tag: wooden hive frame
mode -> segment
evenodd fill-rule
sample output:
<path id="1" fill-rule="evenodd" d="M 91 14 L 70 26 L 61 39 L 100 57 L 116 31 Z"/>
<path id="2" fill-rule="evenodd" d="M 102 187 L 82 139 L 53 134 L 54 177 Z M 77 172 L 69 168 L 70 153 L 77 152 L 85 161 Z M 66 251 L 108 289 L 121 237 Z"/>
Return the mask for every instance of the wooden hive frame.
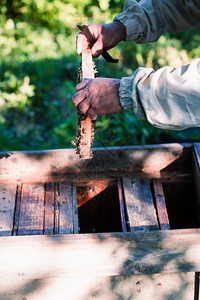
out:
<path id="1" fill-rule="evenodd" d="M 136 283 L 142 281 L 145 275 L 146 280 L 153 277 L 158 284 L 171 273 L 171 285 L 176 275 L 183 280 L 188 280 L 188 287 L 183 298 L 195 293 L 195 299 L 198 299 L 199 287 L 200 253 L 200 228 L 191 228 L 171 230 L 165 202 L 165 195 L 162 184 L 166 182 L 166 191 L 168 183 L 184 181 L 194 182 L 194 192 L 196 199 L 196 217 L 199 223 L 200 217 L 199 203 L 200 157 L 200 144 L 173 144 L 164 145 L 99 149 L 94 150 L 94 157 L 92 161 L 80 161 L 72 149 L 65 150 L 24 152 L 16 152 L 0 153 L 0 160 L 1 228 L 0 249 L 0 275 L 2 282 L 19 279 L 28 280 L 45 280 L 56 277 L 66 278 L 80 276 L 92 276 L 104 278 L 123 278 L 128 275 Z M 82 205 L 113 184 L 117 187 L 119 198 L 121 232 L 104 232 L 84 234 L 79 234 L 77 207 Z M 137 291 L 140 295 L 141 287 L 136 285 Z M 89 189 L 84 190 L 85 183 Z"/>
<path id="2" fill-rule="evenodd" d="M 92 146 L 95 132 L 95 121 L 90 119 L 90 117 L 83 115 L 78 112 L 77 115 L 77 135 L 75 139 L 75 140 L 71 143 L 76 145 L 76 153 L 79 154 L 80 159 L 91 159 L 93 155 L 92 153 L 91 146 Z M 92 59 L 92 54 L 91 50 L 83 50 L 82 52 L 82 56 L 81 67 L 79 70 L 78 83 L 83 82 L 87 80 L 94 79 L 95 77 L 96 72 L 94 63 Z"/>

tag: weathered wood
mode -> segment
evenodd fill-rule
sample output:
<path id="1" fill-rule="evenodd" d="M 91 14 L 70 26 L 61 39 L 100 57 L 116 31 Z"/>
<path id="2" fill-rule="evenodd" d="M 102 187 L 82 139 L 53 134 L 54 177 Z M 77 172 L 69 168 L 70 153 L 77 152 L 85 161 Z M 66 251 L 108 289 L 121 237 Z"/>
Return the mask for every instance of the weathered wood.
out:
<path id="1" fill-rule="evenodd" d="M 154 191 L 155 197 L 155 201 L 157 212 L 159 224 L 161 230 L 166 230 L 170 229 L 169 219 L 168 216 L 165 199 L 162 183 L 156 179 L 154 179 L 153 182 Z"/>
<path id="2" fill-rule="evenodd" d="M 150 188 L 148 181 L 142 179 L 138 179 L 131 177 L 126 177 L 122 179 L 124 191 L 126 207 L 127 208 L 128 220 L 131 232 L 144 230 L 146 231 L 153 230 L 157 230 L 159 229 L 157 220 L 156 213 L 153 202 L 153 200 Z"/>
<path id="3" fill-rule="evenodd" d="M 20 216 L 21 197 L 22 188 L 22 184 L 18 184 L 17 187 L 16 191 L 15 204 L 15 208 L 14 215 L 13 220 L 14 218 L 13 225 L 13 236 L 18 235 L 19 220 Z"/>
<path id="4" fill-rule="evenodd" d="M 1 237 L 0 242 L 0 279 L 0 299 L 9 296 L 8 290 L 2 289 L 3 284 L 6 280 L 13 283 L 10 299 L 14 299 L 18 292 L 24 291 L 28 294 L 20 294 L 21 298 L 32 296 L 32 284 L 37 286 L 39 295 L 34 294 L 35 299 L 41 298 L 47 290 L 48 282 L 63 282 L 64 278 L 48 279 L 58 276 L 67 278 L 63 287 L 68 286 L 67 292 L 73 291 L 72 282 L 77 286 L 77 276 L 82 276 L 80 280 L 82 285 L 86 299 L 97 297 L 111 299 L 117 296 L 133 298 L 134 300 L 171 298 L 184 300 L 193 299 L 192 292 L 194 288 L 194 274 L 183 273 L 167 275 L 164 273 L 185 272 L 191 271 L 196 272 L 196 300 L 198 296 L 200 261 L 200 229 L 180 230 L 121 233 L 44 236 L 35 236 Z M 161 172 L 162 182 L 165 175 L 182 180 L 191 179 L 194 173 L 195 185 L 199 185 L 199 172 L 198 158 L 192 169 L 190 165 L 195 160 L 191 156 L 191 146 L 181 149 L 177 145 L 169 149 L 170 146 L 154 147 L 149 146 L 142 148 L 97 150 L 92 161 L 87 163 L 76 160 L 70 150 L 58 152 L 62 159 L 58 158 L 58 153 L 53 151 L 51 157 L 50 152 L 32 153 L 23 154 L 22 164 L 24 168 L 20 166 L 20 153 L 14 153 L 7 157 L 0 157 L 0 182 L 13 179 L 13 184 L 17 180 L 33 181 L 38 180 L 62 180 L 61 184 L 55 183 L 55 190 L 54 194 L 55 200 L 54 212 L 56 211 L 54 221 L 57 227 L 53 230 L 58 234 L 59 224 L 60 186 L 71 178 L 75 179 L 71 187 L 72 207 L 72 222 L 73 232 L 78 232 L 78 224 L 76 198 L 76 183 L 91 177 L 106 176 L 116 178 L 121 174 L 135 177 L 136 173 L 151 178 L 157 178 L 152 175 Z M 92 284 L 96 275 L 99 275 L 95 285 L 90 293 L 86 294 L 86 285 L 82 281 L 89 277 Z M 22 211 L 26 216 L 25 209 L 32 210 L 29 204 L 25 205 L 22 191 Z M 43 197 L 43 208 L 40 212 L 45 209 L 48 197 L 53 200 L 52 195 Z M 135 194 L 145 194 L 145 188 L 140 184 L 139 193 L 137 188 Z M 23 280 L 24 284 L 19 288 L 14 289 L 14 285 L 19 284 L 17 279 Z M 104 280 L 109 279 L 107 285 L 100 282 L 101 276 L 105 276 Z M 196 195 L 197 209 L 200 194 L 197 188 Z M 123 192 L 118 183 L 119 198 L 123 196 Z M 144 205 L 144 213 L 148 212 L 148 205 Z M 161 275 L 143 275 L 143 274 L 161 273 Z M 154 186 L 160 181 L 154 180 Z M 25 285 L 25 280 L 27 283 L 30 277 L 29 285 Z M 137 182 L 148 182 L 140 179 Z M 20 189 L 17 197 L 20 199 Z M 44 284 L 46 290 L 42 293 Z M 1 165 L 3 160 L 6 166 Z M 44 226 L 47 220 L 43 219 Z M 103 288 L 107 288 L 105 294 Z M 34 234 L 38 234 L 36 229 Z M 61 296 L 55 292 L 56 296 Z M 122 207 L 120 207 L 122 216 Z"/>
<path id="5" fill-rule="evenodd" d="M 183 175 L 187 175 L 188 170 L 185 170 L 185 163 L 188 159 L 191 153 L 191 145 L 169 144 L 171 145 L 159 145 L 123 147 L 117 147 L 102 149 L 101 148 L 94 150 L 94 156 L 92 161 L 80 161 L 78 156 L 75 154 L 74 149 L 61 150 L 41 151 L 14 152 L 0 153 L 0 182 L 9 181 L 36 182 L 40 181 L 64 180 L 64 178 L 70 178 L 70 176 L 77 180 L 85 174 L 85 177 L 92 176 L 110 176 L 124 174 L 135 174 L 139 176 L 152 176 L 152 173 L 162 171 L 162 178 L 164 175 L 164 171 L 168 173 L 167 167 L 173 163 L 180 161 L 176 168 L 176 174 L 170 171 L 169 175 L 179 178 L 179 174 L 183 179 Z"/>
<path id="6" fill-rule="evenodd" d="M 59 234 L 72 234 L 73 232 L 73 191 L 72 184 L 69 182 L 64 182 L 60 184 L 60 193 L 59 212 Z"/>
<path id="7" fill-rule="evenodd" d="M 126 224 L 125 207 L 125 202 L 123 192 L 122 186 L 122 182 L 121 178 L 118 178 L 118 183 L 117 181 L 118 188 L 119 198 L 120 210 L 121 220 L 122 228 L 122 232 L 127 232 Z"/>
<path id="8" fill-rule="evenodd" d="M 15 204 L 16 185 L 11 185 L 1 184 L 0 187 L 0 236 L 8 235 L 12 235 L 13 225 L 13 219 Z"/>
<path id="9" fill-rule="evenodd" d="M 85 81 L 89 79 L 94 79 L 95 75 L 94 68 L 94 64 L 92 58 L 92 52 L 89 48 L 88 50 L 83 50 L 82 53 L 82 60 L 81 64 L 82 72 L 82 81 Z"/>
<path id="10" fill-rule="evenodd" d="M 76 150 L 79 155 L 80 159 L 91 159 L 93 156 L 91 149 L 91 146 L 93 142 L 94 136 L 95 126 L 94 121 L 91 120 L 88 116 L 77 113 L 77 122 L 78 120 L 77 129 L 77 135 L 74 142 L 72 142 L 76 144 Z M 82 52 L 81 73 L 81 81 L 83 82 L 89 79 L 94 79 L 95 76 L 93 60 L 92 59 L 92 52 L 89 48 L 88 50 L 83 50 Z"/>
<path id="11" fill-rule="evenodd" d="M 45 195 L 44 220 L 44 234 L 52 235 L 54 232 L 54 183 L 50 182 L 47 182 L 45 186 Z"/>
<path id="12" fill-rule="evenodd" d="M 200 292 L 200 272 L 195 272 L 195 278 L 194 293 L 194 300 L 199 300 Z"/>
<path id="13" fill-rule="evenodd" d="M 0 247 L 1 251 L 0 262 L 1 269 L 0 278 L 15 278 L 20 277 L 33 279 L 36 278 L 59 277 L 89 275 L 108 276 L 138 274 L 161 273 L 190 272 L 196 271 L 200 269 L 200 229 L 194 229 L 186 230 L 158 231 L 132 233 L 119 233 L 76 235 L 30 236 L 4 237 L 0 239 Z"/>
<path id="14" fill-rule="evenodd" d="M 194 143 L 194 153 L 197 160 L 198 166 L 200 169 L 200 143 Z"/>
<path id="15" fill-rule="evenodd" d="M 21 279 L 8 279 L 10 280 L 1 279 L 0 284 L 0 298 L 3 300 L 17 300 L 22 299 L 41 300 L 51 300 L 55 299 L 64 300 L 68 299 L 73 300 L 109 300 L 119 299 L 142 300 L 193 300 L 194 298 L 193 290 L 194 282 L 194 273 L 177 273 L 173 274 L 136 275 L 107 277 L 87 276 L 88 275 L 83 276 L 62 278 L 49 278 L 29 280 Z M 78 281 L 78 289 L 77 286 L 77 279 Z"/>
<path id="16" fill-rule="evenodd" d="M 59 183 L 55 183 L 54 186 L 54 198 L 55 196 L 54 201 L 54 234 L 59 234 L 59 203 L 60 199 L 59 192 Z"/>
<path id="17" fill-rule="evenodd" d="M 196 210 L 199 226 L 200 228 L 200 183 L 199 185 L 200 181 L 200 148 L 199 144 L 195 144 L 194 147 L 193 157 L 194 157 L 193 163 L 193 167 L 194 183 L 195 195 L 197 200 L 196 203 Z"/>
<path id="18" fill-rule="evenodd" d="M 113 183 L 113 180 L 109 179 L 100 179 L 98 180 L 91 180 L 82 183 L 77 186 L 77 204 L 78 208 L 85 203 L 90 200 L 104 190 L 111 184 Z"/>
<path id="19" fill-rule="evenodd" d="M 44 212 L 44 185 L 40 184 L 24 184 L 22 188 L 21 202 L 20 211 L 19 225 L 18 230 L 18 235 L 35 235 L 33 234 L 41 235 L 43 234 Z"/>
<path id="20" fill-rule="evenodd" d="M 74 234 L 78 234 L 79 232 L 78 216 L 77 200 L 77 194 L 76 187 L 76 183 L 73 183 L 72 186 L 73 202 L 73 232 Z"/>
<path id="21" fill-rule="evenodd" d="M 198 221 L 198 225 L 200 228 L 200 183 L 200 145 L 199 143 L 195 143 L 194 145 L 193 158 L 194 158 L 193 163 L 194 182 L 195 183 L 194 185 L 196 200 L 196 212 Z M 199 277 L 200 272 L 199 272 L 200 269 L 198 269 L 198 272 L 195 273 L 195 299 L 199 300 L 200 294 L 200 275 Z"/>
<path id="22" fill-rule="evenodd" d="M 91 159 L 93 156 L 91 149 L 92 143 L 93 143 L 95 128 L 94 121 L 91 120 L 90 117 L 85 116 L 78 113 L 78 123 L 77 128 L 78 126 L 78 132 L 77 136 L 75 140 L 77 141 L 77 146 L 76 153 L 79 154 L 80 159 Z"/>

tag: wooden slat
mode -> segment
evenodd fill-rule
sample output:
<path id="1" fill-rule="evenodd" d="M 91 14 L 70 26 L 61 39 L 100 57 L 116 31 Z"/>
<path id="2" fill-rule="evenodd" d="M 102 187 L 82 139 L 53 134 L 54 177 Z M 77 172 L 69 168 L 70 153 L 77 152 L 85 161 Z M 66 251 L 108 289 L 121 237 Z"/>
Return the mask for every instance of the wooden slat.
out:
<path id="1" fill-rule="evenodd" d="M 200 169 L 200 143 L 194 143 L 194 150 L 195 156 L 197 160 L 198 166 Z"/>
<path id="2" fill-rule="evenodd" d="M 72 234 L 73 232 L 73 190 L 72 183 L 68 182 L 63 182 L 61 183 L 60 184 L 60 193 L 59 212 L 59 233 L 62 234 Z"/>
<path id="3" fill-rule="evenodd" d="M 46 182 L 45 197 L 45 203 L 44 220 L 44 234 L 47 234 L 52 235 L 54 232 L 54 184 L 51 182 L 47 183 Z"/>
<path id="4" fill-rule="evenodd" d="M 14 236 L 18 235 L 19 220 L 20 214 L 21 199 L 22 185 L 23 184 L 18 184 L 17 187 L 16 192 L 15 209 L 14 215 L 13 228 L 13 234 Z"/>
<path id="5" fill-rule="evenodd" d="M 102 149 L 94 149 L 94 156 L 92 161 L 80 161 L 78 155 L 76 155 L 74 149 L 61 150 L 43 151 L 16 152 L 0 153 L 0 181 L 20 180 L 23 182 L 38 182 L 38 180 L 58 180 L 63 179 L 64 176 L 71 176 L 77 179 L 77 175 L 82 178 L 84 173 L 91 176 L 104 173 L 107 176 L 115 174 L 126 174 L 130 173 L 139 174 L 139 176 L 149 176 L 149 174 L 162 170 L 171 164 L 176 161 L 180 162 L 176 169 L 176 175 L 177 179 L 180 172 L 181 177 L 185 171 L 184 162 L 187 161 L 191 153 L 191 145 L 170 144 L 166 145 L 121 147 L 117 148 L 117 147 Z"/>
<path id="6" fill-rule="evenodd" d="M 36 234 L 39 235 L 43 234 L 44 212 L 44 185 L 40 184 L 24 184 L 22 188 L 21 202 L 20 213 L 19 226 L 18 231 L 18 235 L 32 235 Z"/>
<path id="7" fill-rule="evenodd" d="M 60 202 L 59 193 L 59 183 L 55 183 L 54 186 L 54 193 L 55 197 L 54 208 L 54 234 L 59 234 L 59 200 Z"/>
<path id="8" fill-rule="evenodd" d="M 12 235 L 13 226 L 13 222 L 15 203 L 16 185 L 10 184 L 3 184 L 5 185 L 0 185 L 0 236 L 8 235 Z"/>
<path id="9" fill-rule="evenodd" d="M 118 183 L 117 181 L 118 188 L 119 200 L 120 210 L 121 222 L 122 228 L 122 232 L 127 232 L 126 223 L 125 208 L 124 201 L 125 203 L 124 198 L 122 186 L 122 182 L 121 178 L 118 178 Z"/>
<path id="10" fill-rule="evenodd" d="M 162 183 L 156 179 L 154 179 L 153 182 L 154 191 L 155 195 L 155 200 L 157 212 L 160 228 L 162 230 L 166 230 L 170 229 L 169 219 L 168 216 L 165 199 Z"/>
<path id="11" fill-rule="evenodd" d="M 194 158 L 193 164 L 194 182 L 194 188 L 196 199 L 196 204 L 195 202 L 196 208 L 196 213 L 198 221 L 198 226 L 200 226 L 200 183 L 200 143 L 195 143 L 194 146 L 193 156 Z M 199 271 L 195 273 L 195 300 L 199 300 L 200 294 L 200 269 L 197 270 Z"/>
<path id="12" fill-rule="evenodd" d="M 89 276 L 91 275 L 63 278 L 48 278 L 31 280 L 29 279 L 8 279 L 10 280 L 1 279 L 0 284 L 0 295 L 3 295 L 2 300 L 23 300 L 27 299 L 36 300 L 53 300 L 55 299 L 64 300 L 68 299 L 73 300 L 83 299 L 88 300 L 112 300 L 116 299 L 143 300 L 198 300 L 198 298 L 194 298 L 193 288 L 194 282 L 194 273 L 176 273 L 174 274 L 136 275 L 107 277 Z M 78 281 L 78 289 L 77 286 L 77 279 Z"/>
<path id="13" fill-rule="evenodd" d="M 149 184 L 147 180 L 139 179 L 128 177 L 123 178 L 123 185 L 126 205 L 129 223 L 130 227 L 130 231 L 146 230 L 145 231 L 160 229 L 159 228 L 155 210 L 152 196 Z"/>
<path id="14" fill-rule="evenodd" d="M 163 273 L 188 272 L 194 272 L 200 269 L 200 229 L 180 230 L 151 231 L 147 233 L 143 232 L 131 233 L 83 234 L 74 235 L 32 236 L 4 237 L 0 239 L 0 265 L 1 267 L 0 278 L 39 278 L 77 276 L 81 275 L 110 276 L 136 274 Z"/>
<path id="15" fill-rule="evenodd" d="M 76 185 L 76 183 L 73 183 L 72 186 L 73 202 L 73 232 L 74 234 L 78 234 L 79 232 L 78 216 L 77 198 Z"/>
<path id="16" fill-rule="evenodd" d="M 78 118 L 78 124 L 76 142 L 76 146 L 77 146 L 76 150 L 79 155 L 80 159 L 91 159 L 93 155 L 91 150 L 91 146 L 93 142 L 95 130 L 94 123 L 88 116 L 80 115 L 79 112 L 77 116 Z M 87 49 L 89 50 L 83 50 L 82 53 L 82 60 L 81 64 L 82 76 L 82 82 L 83 82 L 89 79 L 94 79 L 94 66 L 92 58 L 92 53 L 91 49 Z"/>
<path id="17" fill-rule="evenodd" d="M 82 60 L 81 64 L 82 70 L 82 81 L 85 81 L 89 79 L 94 79 L 95 75 L 94 68 L 94 64 L 92 58 L 92 53 L 90 49 L 86 50 L 83 50 L 82 53 Z"/>
<path id="18" fill-rule="evenodd" d="M 200 292 L 200 272 L 195 272 L 195 278 L 194 293 L 194 300 L 199 300 Z"/>
<path id="19" fill-rule="evenodd" d="M 193 166 L 194 184 L 194 189 L 196 200 L 195 204 L 196 206 L 196 213 L 198 221 L 198 227 L 200 227 L 200 183 L 199 185 L 200 179 L 200 146 L 199 144 L 195 144 L 194 147 L 193 158 L 194 158 L 193 162 Z"/>

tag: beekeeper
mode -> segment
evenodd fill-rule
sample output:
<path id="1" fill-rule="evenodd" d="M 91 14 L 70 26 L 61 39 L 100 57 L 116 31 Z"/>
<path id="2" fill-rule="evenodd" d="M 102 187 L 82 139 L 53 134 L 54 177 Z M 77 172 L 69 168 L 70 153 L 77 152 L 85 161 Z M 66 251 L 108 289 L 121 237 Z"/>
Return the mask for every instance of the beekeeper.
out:
<path id="1" fill-rule="evenodd" d="M 172 66 L 163 67 L 156 71 L 151 68 L 147 68 L 139 67 L 132 76 L 120 79 L 106 78 L 98 78 L 86 81 L 77 85 L 75 94 L 73 97 L 74 108 L 81 113 L 86 114 L 92 119 L 96 119 L 98 114 L 113 114 L 121 112 L 123 110 L 133 110 L 137 118 L 146 119 L 154 126 L 161 128 L 176 130 L 181 130 L 190 127 L 196 127 L 200 126 L 200 58 L 193 61 L 188 65 L 176 69 Z M 138 43 L 155 42 L 163 33 L 179 32 L 196 28 L 200 26 L 200 0 L 141 0 L 139 3 L 134 0 L 127 0 L 121 13 L 115 17 L 112 23 L 108 24 L 95 24 L 89 25 L 89 28 L 97 40 L 92 49 L 93 57 L 98 57 L 104 49 L 108 50 L 115 46 L 122 41 L 134 41 Z M 82 50 L 90 47 L 89 43 L 83 34 L 80 33 L 77 37 L 77 51 L 80 55 Z"/>

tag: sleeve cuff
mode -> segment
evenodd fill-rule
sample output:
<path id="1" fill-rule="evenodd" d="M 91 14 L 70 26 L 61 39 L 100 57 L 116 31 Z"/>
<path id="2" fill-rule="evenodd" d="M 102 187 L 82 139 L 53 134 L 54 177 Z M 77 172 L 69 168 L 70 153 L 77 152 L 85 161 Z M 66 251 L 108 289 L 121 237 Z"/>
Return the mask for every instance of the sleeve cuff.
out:
<path id="1" fill-rule="evenodd" d="M 135 114 L 136 117 L 140 119 L 146 119 L 146 115 L 143 108 L 137 89 L 137 86 L 139 82 L 143 79 L 147 77 L 152 73 L 153 69 L 149 68 L 138 68 L 132 76 L 128 77 L 123 77 L 120 81 L 119 93 L 120 99 L 120 103 L 122 106 L 124 110 L 133 110 Z"/>
<path id="2" fill-rule="evenodd" d="M 129 77 L 125 77 L 120 80 L 119 94 L 120 96 L 120 102 L 124 110 L 133 110 L 133 102 L 131 98 L 132 91 L 131 80 L 130 82 Z"/>
<path id="3" fill-rule="evenodd" d="M 134 41 L 139 43 L 143 38 L 146 31 L 146 26 L 141 17 L 144 13 L 143 9 L 142 8 L 137 1 L 131 0 L 133 1 L 127 1 L 124 8 L 124 11 L 116 16 L 115 15 L 114 21 L 118 21 L 122 23 L 126 28 L 126 40 L 124 41 Z"/>

